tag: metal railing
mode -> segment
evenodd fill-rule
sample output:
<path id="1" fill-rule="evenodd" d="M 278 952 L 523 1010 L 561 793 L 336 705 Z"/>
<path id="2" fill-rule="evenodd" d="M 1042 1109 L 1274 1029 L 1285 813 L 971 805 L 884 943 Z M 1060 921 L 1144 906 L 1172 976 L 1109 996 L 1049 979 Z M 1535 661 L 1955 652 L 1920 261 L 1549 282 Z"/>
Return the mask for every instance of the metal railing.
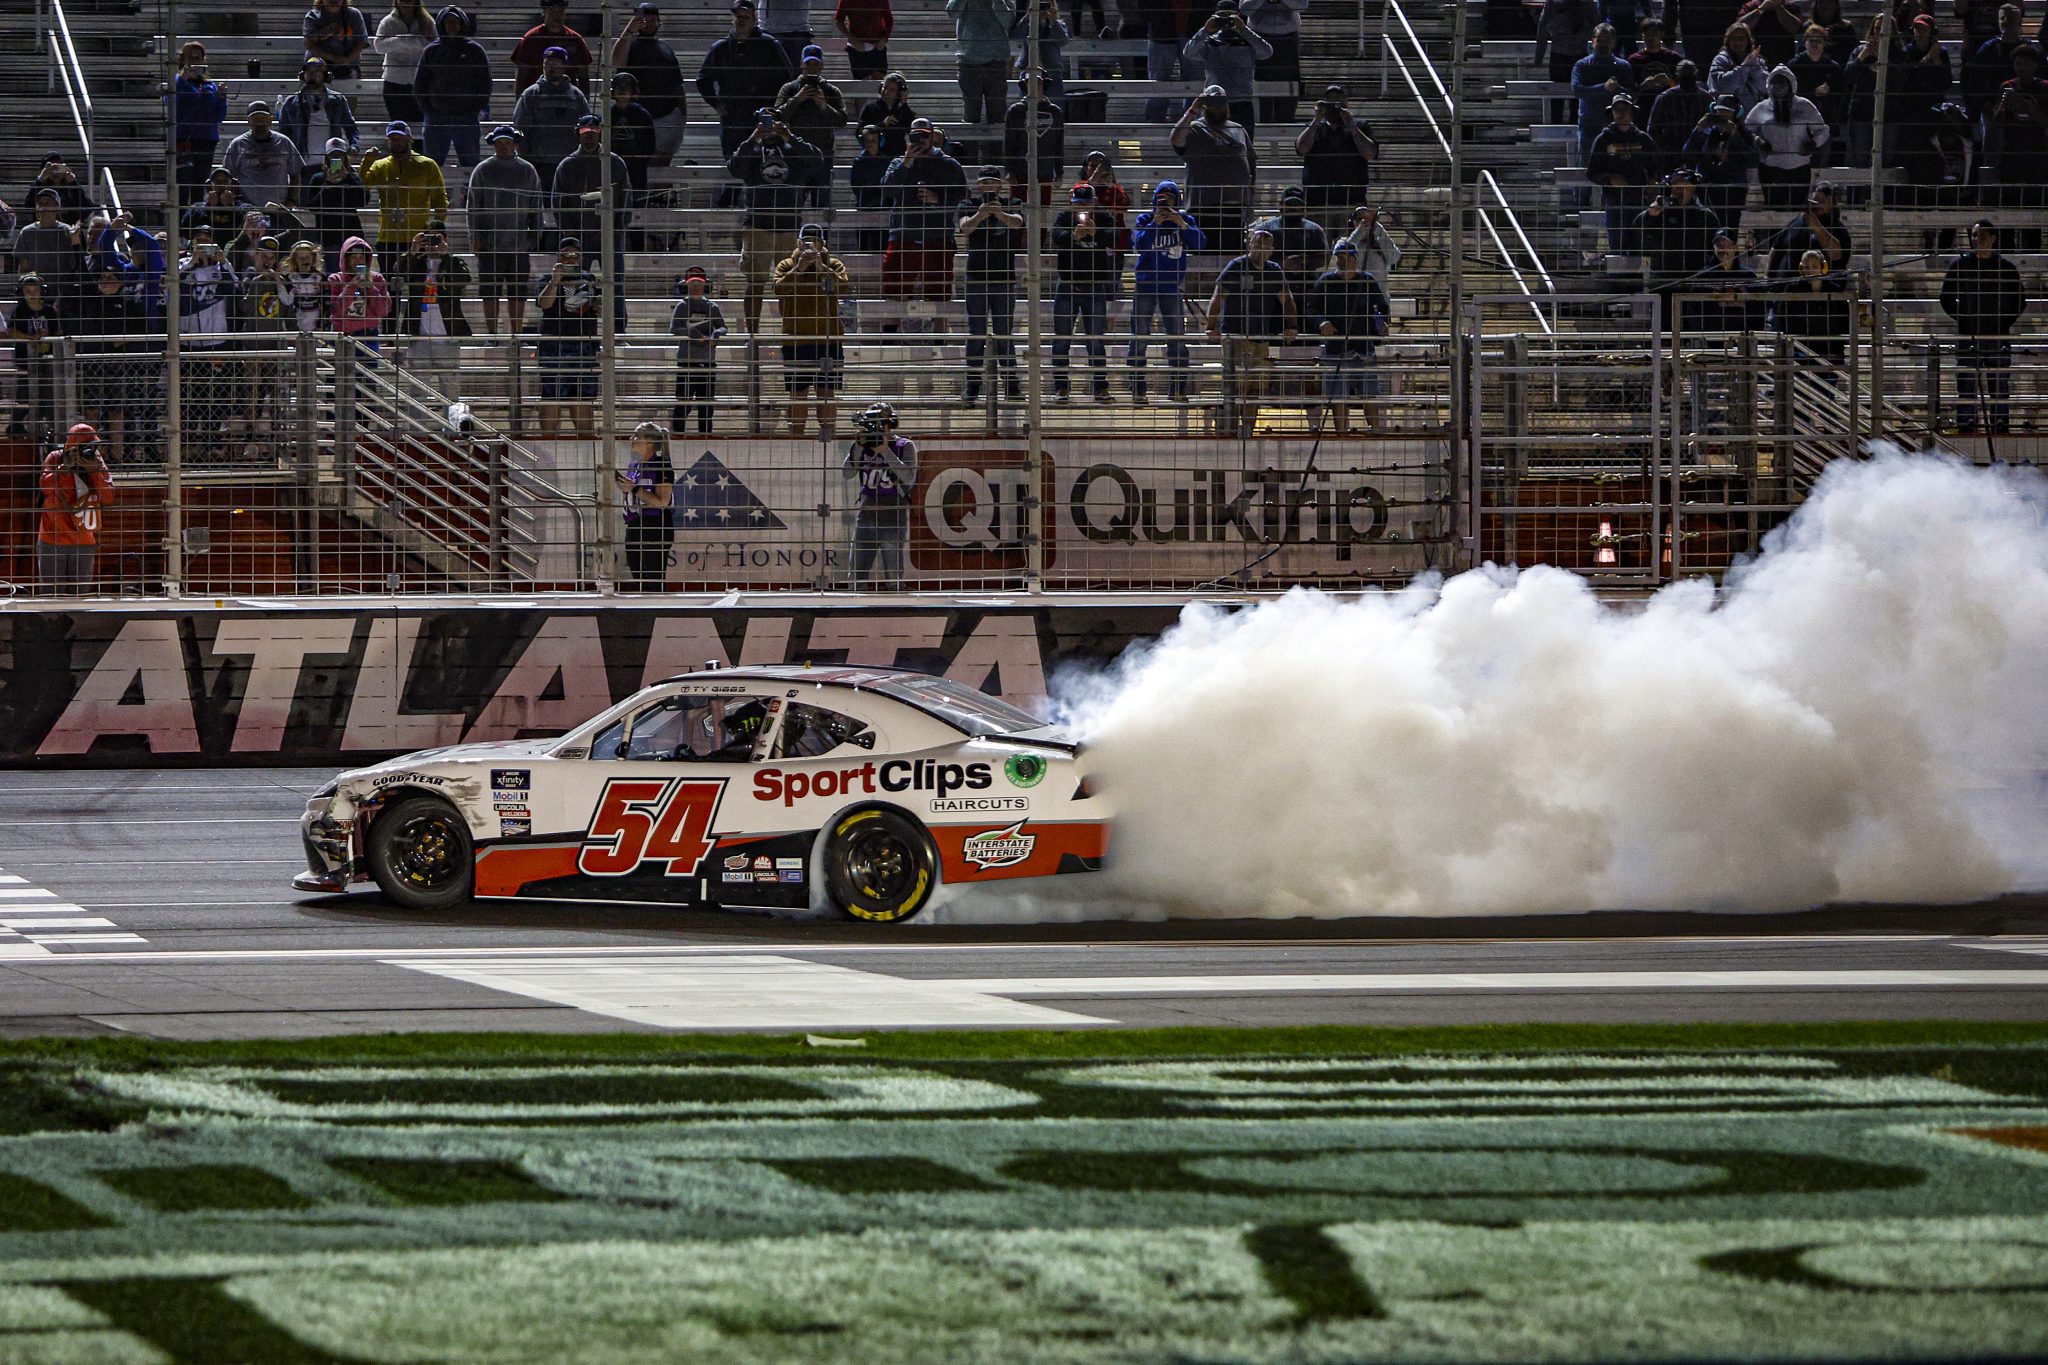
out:
<path id="1" fill-rule="evenodd" d="M 1398 0 L 1381 0 L 1379 69 L 1381 96 L 1388 94 L 1391 74 L 1398 74 L 1425 120 L 1446 167 L 1455 165 L 1451 141 L 1415 73 L 1419 68 L 1446 122 L 1460 117 L 1456 102 Z M 1472 205 L 1473 217 L 1500 254 L 1501 262 L 1538 323 L 1545 331 L 1554 331 L 1556 289 L 1553 280 L 1509 200 L 1491 172 L 1482 170 L 1476 179 L 1495 201 L 1498 210 L 1489 210 L 1483 202 Z M 1463 250 L 1461 226 L 1453 224 L 1453 250 Z M 1496 211 L 1509 228 L 1505 237 L 1493 220 Z M 1510 238 L 1523 254 L 1519 260 Z M 1552 311 L 1546 316 L 1544 303 L 1548 302 Z"/>
<path id="2" fill-rule="evenodd" d="M 48 43 L 51 61 L 49 87 L 53 92 L 61 87 L 69 107 L 74 127 L 86 159 L 88 185 L 97 180 L 94 140 L 94 105 L 71 33 L 62 0 L 48 0 L 49 14 L 56 26 L 39 31 L 39 39 Z M 39 25 L 41 20 L 41 0 L 39 0 Z"/>

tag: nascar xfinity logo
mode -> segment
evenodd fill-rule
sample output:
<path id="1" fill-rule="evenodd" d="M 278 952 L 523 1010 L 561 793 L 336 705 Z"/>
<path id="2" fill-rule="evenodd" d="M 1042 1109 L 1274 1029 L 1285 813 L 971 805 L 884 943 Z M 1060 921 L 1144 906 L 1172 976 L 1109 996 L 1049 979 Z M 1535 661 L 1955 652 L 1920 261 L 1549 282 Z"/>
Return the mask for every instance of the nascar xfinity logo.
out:
<path id="1" fill-rule="evenodd" d="M 897 760 L 809 772 L 785 772 L 777 768 L 764 769 L 754 776 L 753 795 L 758 801 L 779 801 L 785 808 L 808 796 L 834 796 L 885 792 L 933 791 L 942 798 L 957 790 L 986 790 L 993 785 L 993 769 L 989 763 L 943 763 L 933 759 Z"/>
<path id="2" fill-rule="evenodd" d="M 1028 859 L 1035 847 L 1036 837 L 1022 832 L 1023 820 L 1002 829 L 969 836 L 963 843 L 963 855 L 981 869 L 1012 866 Z"/>

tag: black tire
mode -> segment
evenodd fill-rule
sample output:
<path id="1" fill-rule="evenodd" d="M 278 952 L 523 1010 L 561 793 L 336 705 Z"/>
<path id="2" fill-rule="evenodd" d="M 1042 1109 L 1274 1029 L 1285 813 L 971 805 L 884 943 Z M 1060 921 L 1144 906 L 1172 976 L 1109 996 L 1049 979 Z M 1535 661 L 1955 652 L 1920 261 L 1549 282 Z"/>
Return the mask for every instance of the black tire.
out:
<path id="1" fill-rule="evenodd" d="M 387 898 L 407 909 L 444 909 L 469 900 L 473 892 L 475 861 L 473 842 L 465 820 L 452 806 L 439 798 L 421 795 L 401 798 L 381 812 L 369 828 L 366 853 L 374 879 Z"/>
<path id="2" fill-rule="evenodd" d="M 927 833 L 914 821 L 892 810 L 869 808 L 848 813 L 835 820 L 823 848 L 824 885 L 831 905 L 843 916 L 873 923 L 895 923 L 911 919 L 926 905 L 938 882 L 936 851 Z"/>

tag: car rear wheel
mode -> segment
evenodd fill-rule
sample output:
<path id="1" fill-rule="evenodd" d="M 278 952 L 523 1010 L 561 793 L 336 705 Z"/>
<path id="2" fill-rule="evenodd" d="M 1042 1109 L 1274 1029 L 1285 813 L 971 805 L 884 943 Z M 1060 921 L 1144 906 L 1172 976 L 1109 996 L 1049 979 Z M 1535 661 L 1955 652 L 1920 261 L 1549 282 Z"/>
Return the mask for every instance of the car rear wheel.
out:
<path id="1" fill-rule="evenodd" d="M 400 799 L 380 814 L 370 827 L 366 848 L 371 872 L 382 892 L 395 903 L 410 909 L 442 909 L 466 901 L 473 895 L 475 849 L 465 820 L 450 804 L 431 796 L 415 796 Z"/>
<path id="2" fill-rule="evenodd" d="M 930 838 L 915 822 L 893 811 L 869 808 L 844 815 L 835 822 L 823 848 L 824 884 L 832 905 L 849 918 L 879 923 L 901 922 L 914 916 L 926 905 L 937 883 L 937 859 Z"/>

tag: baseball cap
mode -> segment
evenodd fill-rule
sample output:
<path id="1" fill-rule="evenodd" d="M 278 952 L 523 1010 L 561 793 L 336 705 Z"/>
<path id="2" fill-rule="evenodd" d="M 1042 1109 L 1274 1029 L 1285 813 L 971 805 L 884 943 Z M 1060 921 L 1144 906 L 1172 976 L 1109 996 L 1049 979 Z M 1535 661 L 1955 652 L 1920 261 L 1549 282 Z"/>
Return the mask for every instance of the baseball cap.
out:
<path id="1" fill-rule="evenodd" d="M 567 236 L 560 239 L 557 246 L 558 252 L 565 249 L 572 249 L 581 250 L 580 239 L 572 236 Z"/>
<path id="2" fill-rule="evenodd" d="M 1347 238 L 1341 238 L 1332 247 L 1333 254 L 1344 253 L 1356 255 L 1359 251 L 1356 243 Z"/>
<path id="3" fill-rule="evenodd" d="M 1180 198 L 1181 190 L 1177 183 L 1170 179 L 1163 179 L 1155 186 L 1152 197 L 1155 201 L 1162 196 L 1169 194 Z"/>
<path id="4" fill-rule="evenodd" d="M 1716 241 L 1726 239 L 1732 244 L 1738 244 L 1739 240 L 1734 230 L 1723 227 L 1716 230 L 1712 235 L 1712 240 Z"/>
<path id="5" fill-rule="evenodd" d="M 327 140 L 324 148 L 327 153 L 346 152 L 348 148 L 347 142 L 339 137 L 334 137 Z"/>
<path id="6" fill-rule="evenodd" d="M 1070 202 L 1083 203 L 1093 203 L 1095 195 L 1092 185 L 1083 182 L 1073 186 L 1070 192 Z"/>
<path id="7" fill-rule="evenodd" d="M 507 124 L 501 124 L 491 130 L 487 141 L 494 142 L 504 139 L 509 139 L 515 142 L 523 141 L 523 134 L 514 126 Z"/>
<path id="8" fill-rule="evenodd" d="M 1740 109 L 1740 99 L 1734 94 L 1723 94 L 1715 97 L 1714 104 L 1716 108 Z"/>
<path id="9" fill-rule="evenodd" d="M 729 8 L 733 11 L 737 11 L 742 9 L 751 10 L 757 9 L 754 0 L 733 0 Z"/>
<path id="10" fill-rule="evenodd" d="M 46 166 L 53 163 L 59 163 L 65 160 L 63 153 L 56 151 L 47 152 L 41 163 Z"/>
<path id="11" fill-rule="evenodd" d="M 647 14 L 660 14 L 660 7 L 651 0 L 643 0 L 636 8 L 636 13 Z"/>
<path id="12" fill-rule="evenodd" d="M 1227 95 L 1222 86 L 1215 84 L 1211 84 L 1202 91 L 1201 98 L 1206 101 L 1213 100 L 1227 100 Z"/>
<path id="13" fill-rule="evenodd" d="M 586 114 L 578 118 L 576 126 L 579 131 L 586 128 L 594 128 L 601 129 L 603 125 L 603 120 L 601 116 L 594 114 Z"/>
<path id="14" fill-rule="evenodd" d="M 267 116 L 273 115 L 273 110 L 268 102 L 260 99 L 250 101 L 245 108 L 245 117 L 254 117 L 260 114 Z"/>
<path id="15" fill-rule="evenodd" d="M 1289 186 L 1282 190 L 1280 198 L 1281 202 L 1305 202 L 1305 190 L 1299 186 Z"/>
<path id="16" fill-rule="evenodd" d="M 274 252 L 281 249 L 279 241 L 275 236 L 265 235 L 257 240 L 255 244 L 256 248 L 269 250 Z"/>
<path id="17" fill-rule="evenodd" d="M 45 283 L 43 278 L 38 272 L 30 271 L 18 276 L 17 283 L 21 286 L 32 284 L 41 285 Z"/>
<path id="18" fill-rule="evenodd" d="M 1005 174 L 1004 168 L 999 165 L 984 165 L 976 171 L 976 180 L 1000 180 Z"/>
<path id="19" fill-rule="evenodd" d="M 824 240 L 825 232 L 823 226 L 817 223 L 805 223 L 800 227 L 799 240 L 807 239 Z"/>
<path id="20" fill-rule="evenodd" d="M 429 233 L 445 234 L 447 230 L 447 225 L 444 219 L 436 217 L 428 219 L 425 225 L 425 231 Z"/>
<path id="21" fill-rule="evenodd" d="M 1322 93 L 1324 98 L 1341 100 L 1347 97 L 1347 91 L 1343 85 L 1334 83 L 1325 86 Z"/>
<path id="22" fill-rule="evenodd" d="M 35 192 L 33 202 L 39 203 L 46 199 L 61 204 L 61 196 L 55 188 L 44 185 Z"/>
<path id="23" fill-rule="evenodd" d="M 544 61 L 548 59 L 557 59 L 566 62 L 569 58 L 568 50 L 564 47 L 556 45 L 544 49 L 543 56 Z"/>
<path id="24" fill-rule="evenodd" d="M 386 136 L 404 136 L 410 138 L 411 131 L 408 123 L 403 120 L 393 120 L 388 122 L 385 131 Z"/>
<path id="25" fill-rule="evenodd" d="M 824 52 L 821 46 L 815 45 L 808 45 L 801 52 L 800 61 L 809 61 L 815 59 L 822 62 L 824 58 Z"/>
<path id="26" fill-rule="evenodd" d="M 708 272 L 702 265 L 691 265 L 683 272 L 683 280 L 688 281 L 694 279 L 708 281 Z"/>
<path id="27" fill-rule="evenodd" d="M 1936 21 L 1928 14 L 1918 14 L 1912 21 L 1911 27 L 1926 27 L 1932 29 L 1936 27 Z"/>
<path id="28" fill-rule="evenodd" d="M 1632 109 L 1636 108 L 1636 103 L 1632 96 L 1625 93 L 1615 95 L 1610 102 L 1610 109 L 1625 107 Z"/>

